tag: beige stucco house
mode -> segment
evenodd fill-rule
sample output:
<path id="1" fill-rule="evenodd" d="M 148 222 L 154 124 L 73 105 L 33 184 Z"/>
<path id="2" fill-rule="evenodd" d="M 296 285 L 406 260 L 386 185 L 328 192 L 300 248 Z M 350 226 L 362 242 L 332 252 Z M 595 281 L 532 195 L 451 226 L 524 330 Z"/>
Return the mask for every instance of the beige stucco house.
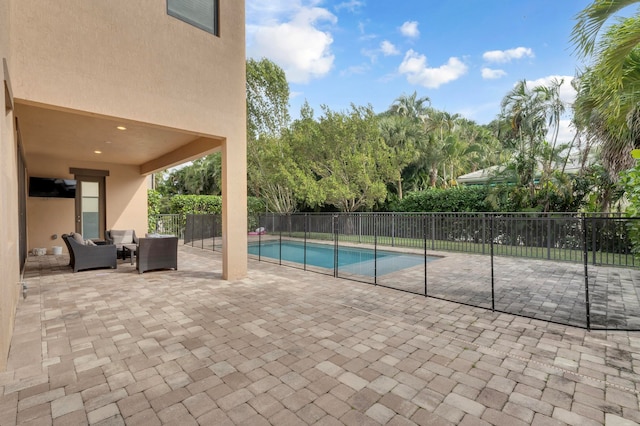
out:
<path id="1" fill-rule="evenodd" d="M 247 268 L 246 199 L 245 14 L 243 1 L 227 0 L 205 0 L 198 2 L 179 0 L 120 0 L 98 1 L 74 0 L 39 1 L 33 0 L 0 0 L 0 55 L 4 85 L 4 106 L 0 126 L 0 372 L 5 367 L 21 285 L 23 264 L 31 249 L 64 246 L 59 236 L 70 231 L 85 232 L 87 237 L 102 237 L 105 229 L 134 229 L 139 236 L 147 232 L 147 175 L 219 150 L 223 159 L 223 277 L 228 280 L 244 276 Z M 28 196 L 30 177 L 54 178 L 77 181 L 74 198 Z"/>

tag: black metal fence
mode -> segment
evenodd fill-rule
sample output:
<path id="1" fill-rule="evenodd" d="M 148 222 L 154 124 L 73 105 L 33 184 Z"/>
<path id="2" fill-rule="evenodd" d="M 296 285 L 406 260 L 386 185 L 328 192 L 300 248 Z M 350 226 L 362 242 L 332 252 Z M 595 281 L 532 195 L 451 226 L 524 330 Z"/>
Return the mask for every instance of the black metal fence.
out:
<path id="1" fill-rule="evenodd" d="M 186 216 L 184 232 L 184 244 L 204 249 L 215 250 L 220 250 L 222 241 L 222 220 L 220 215 L 208 214 L 190 214 Z"/>
<path id="2" fill-rule="evenodd" d="M 262 214 L 257 223 L 266 231 L 250 237 L 249 250 L 251 258 L 452 301 L 536 319 L 592 329 L 640 330 L 640 265 L 636 253 L 640 239 L 640 218 L 624 218 L 619 215 L 458 213 L 358 213 L 354 214 Z"/>
<path id="3" fill-rule="evenodd" d="M 250 258 L 451 301 L 531 318 L 591 329 L 640 330 L 640 263 L 637 254 L 640 247 L 640 218 L 625 218 L 618 215 L 556 214 L 448 213 L 387 213 L 310 214 L 264 214 L 252 218 L 249 233 L 249 254 Z M 185 219 L 184 244 L 205 249 L 220 250 L 222 241 L 221 217 L 217 215 L 188 215 Z"/>

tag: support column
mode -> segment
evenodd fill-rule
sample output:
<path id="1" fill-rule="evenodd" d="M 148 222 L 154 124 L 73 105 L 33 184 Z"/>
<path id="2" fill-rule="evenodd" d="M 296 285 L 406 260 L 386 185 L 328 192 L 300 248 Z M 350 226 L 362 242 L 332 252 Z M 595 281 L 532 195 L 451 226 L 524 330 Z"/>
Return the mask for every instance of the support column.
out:
<path id="1" fill-rule="evenodd" d="M 223 280 L 236 280 L 246 276 L 248 259 L 247 246 L 247 176 L 246 153 L 246 138 L 243 131 L 239 131 L 235 138 L 229 138 L 223 143 L 222 152 L 222 233 L 223 255 Z"/>

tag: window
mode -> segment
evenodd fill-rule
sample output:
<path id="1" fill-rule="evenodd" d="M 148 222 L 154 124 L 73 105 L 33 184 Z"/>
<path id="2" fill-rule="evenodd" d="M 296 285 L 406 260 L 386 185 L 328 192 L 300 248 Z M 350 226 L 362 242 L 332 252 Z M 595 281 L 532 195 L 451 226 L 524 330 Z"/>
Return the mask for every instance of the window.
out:
<path id="1" fill-rule="evenodd" d="M 196 27 L 215 35 L 219 35 L 218 15 L 219 9 L 219 0 L 167 0 L 167 11 L 168 15 L 175 17 Z"/>

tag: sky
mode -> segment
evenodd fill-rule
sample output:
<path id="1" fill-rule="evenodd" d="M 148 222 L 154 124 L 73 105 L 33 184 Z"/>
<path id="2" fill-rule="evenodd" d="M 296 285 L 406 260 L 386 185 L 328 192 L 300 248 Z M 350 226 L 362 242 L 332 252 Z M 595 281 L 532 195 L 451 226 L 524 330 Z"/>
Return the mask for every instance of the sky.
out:
<path id="1" fill-rule="evenodd" d="M 526 80 L 533 85 L 548 82 L 555 78 L 564 80 L 561 98 L 570 104 L 576 95 L 569 83 L 584 65 L 574 53 L 570 38 L 576 15 L 592 2 L 585 0 L 349 0 L 246 0 L 246 18 L 247 56 L 255 59 L 268 58 L 285 70 L 291 91 L 290 108 L 292 119 L 298 118 L 301 106 L 306 100 L 319 116 L 323 104 L 335 111 L 347 111 L 351 104 L 371 105 L 376 113 L 384 112 L 400 96 L 417 92 L 418 97 L 429 97 L 434 108 L 461 115 L 480 124 L 487 124 L 499 114 L 501 100 L 518 81 Z M 571 138 L 567 119 L 562 134 L 565 139 Z"/>

